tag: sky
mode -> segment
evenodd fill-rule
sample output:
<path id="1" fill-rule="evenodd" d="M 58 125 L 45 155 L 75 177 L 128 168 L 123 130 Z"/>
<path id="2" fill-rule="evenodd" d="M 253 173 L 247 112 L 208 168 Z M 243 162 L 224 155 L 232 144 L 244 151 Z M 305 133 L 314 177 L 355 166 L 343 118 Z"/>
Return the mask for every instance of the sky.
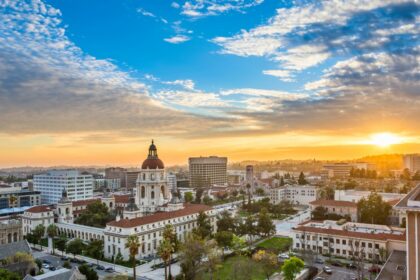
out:
<path id="1" fill-rule="evenodd" d="M 285 159 L 350 159 L 373 154 L 420 152 L 420 40 L 420 2 L 413 0 L 331 0 L 325 1 L 287 0 L 89 0 L 0 0 L 0 167 L 18 166 L 87 165 L 138 165 L 146 155 L 151 139 L 155 140 L 160 156 L 167 165 L 186 163 L 189 156 L 227 155 L 230 161 Z"/>

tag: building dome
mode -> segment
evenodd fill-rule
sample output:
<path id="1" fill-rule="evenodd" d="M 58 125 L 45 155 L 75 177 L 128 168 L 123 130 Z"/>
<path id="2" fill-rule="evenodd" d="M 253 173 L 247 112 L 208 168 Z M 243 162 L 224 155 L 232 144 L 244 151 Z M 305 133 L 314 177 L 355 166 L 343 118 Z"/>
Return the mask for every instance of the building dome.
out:
<path id="1" fill-rule="evenodd" d="M 158 158 L 157 149 L 155 145 L 153 139 L 152 142 L 149 148 L 149 153 L 147 158 L 142 164 L 141 168 L 144 169 L 164 169 L 164 165 L 162 161 Z"/>

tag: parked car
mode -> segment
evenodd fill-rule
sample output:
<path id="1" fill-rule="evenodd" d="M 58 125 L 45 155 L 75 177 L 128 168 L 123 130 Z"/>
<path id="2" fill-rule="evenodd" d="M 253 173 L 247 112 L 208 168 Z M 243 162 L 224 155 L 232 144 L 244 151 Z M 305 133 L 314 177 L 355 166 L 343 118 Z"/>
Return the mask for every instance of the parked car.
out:
<path id="1" fill-rule="evenodd" d="M 369 268 L 368 272 L 369 271 L 371 273 L 375 273 L 375 274 L 379 273 L 381 269 L 380 268 L 379 266 L 373 265 Z"/>
<path id="2" fill-rule="evenodd" d="M 358 279 L 356 275 L 352 274 L 350 277 L 350 280 L 357 280 Z"/>
<path id="3" fill-rule="evenodd" d="M 49 265 L 44 263 L 43 265 L 42 263 L 42 268 L 49 269 L 50 266 Z"/>
<path id="4" fill-rule="evenodd" d="M 323 260 L 319 258 L 318 257 L 315 261 L 315 263 L 320 264 L 324 264 L 324 260 Z"/>
<path id="5" fill-rule="evenodd" d="M 282 253 L 278 255 L 278 258 L 284 259 L 288 259 L 289 257 L 290 256 L 286 253 Z"/>
<path id="6" fill-rule="evenodd" d="M 78 263 L 78 260 L 74 258 L 73 258 L 69 260 L 71 261 L 70 262 L 74 263 Z"/>
<path id="7" fill-rule="evenodd" d="M 350 263 L 345 266 L 349 269 L 356 269 L 357 268 L 356 265 L 352 264 L 354 263 Z"/>
<path id="8" fill-rule="evenodd" d="M 105 268 L 105 267 L 101 265 L 97 265 L 96 269 L 97 267 L 97 270 L 104 270 Z"/>
<path id="9" fill-rule="evenodd" d="M 342 265 L 342 263 L 338 261 L 333 261 L 332 260 L 331 265 L 339 267 L 343 266 Z"/>
<path id="10" fill-rule="evenodd" d="M 87 266 L 92 268 L 93 267 L 96 265 L 93 263 L 89 263 Z"/>
<path id="11" fill-rule="evenodd" d="M 63 256 L 62 255 L 61 260 L 66 261 L 70 259 L 67 257 L 67 256 Z"/>
<path id="12" fill-rule="evenodd" d="M 49 270 L 54 271 L 57 269 L 53 266 L 51 266 L 50 265 Z"/>
<path id="13" fill-rule="evenodd" d="M 325 278 L 321 277 L 318 277 L 314 278 L 314 280 L 325 280 Z"/>
<path id="14" fill-rule="evenodd" d="M 50 260 L 44 259 L 41 261 L 46 264 L 50 264 L 52 262 L 48 261 Z"/>
<path id="15" fill-rule="evenodd" d="M 330 267 L 326 266 L 324 266 L 323 269 L 324 272 L 328 274 L 332 274 L 332 269 Z"/>
<path id="16" fill-rule="evenodd" d="M 109 267 L 105 269 L 105 272 L 109 272 L 110 273 L 114 272 L 114 269 L 111 267 Z"/>

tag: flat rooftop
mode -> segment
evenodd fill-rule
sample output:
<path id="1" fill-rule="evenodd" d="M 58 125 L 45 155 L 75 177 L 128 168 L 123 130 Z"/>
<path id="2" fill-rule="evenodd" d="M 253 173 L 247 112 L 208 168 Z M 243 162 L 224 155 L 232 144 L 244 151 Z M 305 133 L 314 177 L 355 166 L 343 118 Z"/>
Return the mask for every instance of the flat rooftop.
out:
<path id="1" fill-rule="evenodd" d="M 416 211 L 420 211 L 420 184 L 419 184 L 414 188 L 403 198 L 394 206 L 394 208 L 402 210 Z"/>
<path id="2" fill-rule="evenodd" d="M 376 280 L 406 280 L 407 278 L 406 265 L 406 252 L 402 251 L 398 251 L 394 250 L 389 257 L 387 261 L 380 272 L 376 278 Z"/>

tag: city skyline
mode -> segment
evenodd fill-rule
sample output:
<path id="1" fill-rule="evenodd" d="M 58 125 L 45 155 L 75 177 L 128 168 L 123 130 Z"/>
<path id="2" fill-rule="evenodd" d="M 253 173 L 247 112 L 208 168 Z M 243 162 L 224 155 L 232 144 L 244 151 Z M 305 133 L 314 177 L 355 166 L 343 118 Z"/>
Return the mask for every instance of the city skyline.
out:
<path id="1" fill-rule="evenodd" d="M 375 154 L 415 153 L 420 151 L 420 132 L 417 119 L 420 102 L 419 17 L 420 6 L 417 1 L 276 1 L 272 0 L 178 1 L 89 1 L 49 1 L 28 0 L 0 2 L 0 152 L 0 167 L 22 166 L 87 165 L 137 165 L 143 156 L 150 139 L 155 139 L 162 157 L 168 165 L 187 164 L 188 157 L 217 155 L 229 157 L 229 161 L 284 159 L 354 159 Z"/>

